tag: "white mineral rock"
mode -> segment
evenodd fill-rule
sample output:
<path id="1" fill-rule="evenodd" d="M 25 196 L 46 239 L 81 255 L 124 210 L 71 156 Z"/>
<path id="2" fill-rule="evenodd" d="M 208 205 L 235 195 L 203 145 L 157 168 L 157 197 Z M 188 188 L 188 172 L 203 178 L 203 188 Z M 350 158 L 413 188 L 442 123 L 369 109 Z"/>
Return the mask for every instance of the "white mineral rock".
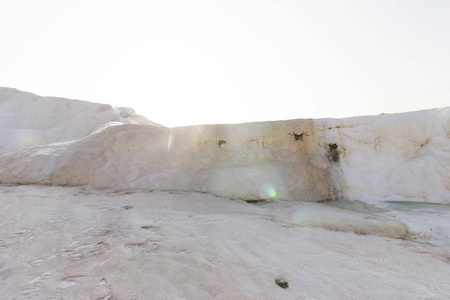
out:
<path id="1" fill-rule="evenodd" d="M 168 129 L 134 113 L 133 109 L 59 98 L 44 97 L 0 87 L 0 205 L 0 299 L 355 299 L 450 299 L 450 107 L 410 113 L 337 119 L 279 121 L 228 125 L 202 125 Z M 313 201 L 335 200 L 321 203 Z"/>
<path id="2" fill-rule="evenodd" d="M 436 203 L 450 203 L 450 107 L 445 108 L 398 114 L 337 119 L 307 119 L 227 125 L 205 125 L 171 128 L 159 126 L 141 117 L 136 117 L 131 109 L 115 110 L 107 105 L 56 98 L 46 98 L 2 87 L 0 94 L 1 135 L 4 141 L 0 158 L 0 182 L 9 184 L 90 185 L 102 188 L 175 190 L 205 192 L 224 197 L 244 199 L 282 199 L 318 201 L 337 199 L 426 201 Z M 138 125 L 136 120 L 145 121 Z M 329 149 L 332 144 L 337 149 Z"/>

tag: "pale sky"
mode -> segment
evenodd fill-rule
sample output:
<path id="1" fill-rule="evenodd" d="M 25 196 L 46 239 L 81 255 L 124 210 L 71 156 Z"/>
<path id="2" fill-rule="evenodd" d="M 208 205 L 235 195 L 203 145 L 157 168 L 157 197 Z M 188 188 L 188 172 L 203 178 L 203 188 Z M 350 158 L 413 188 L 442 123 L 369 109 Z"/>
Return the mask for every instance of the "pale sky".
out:
<path id="1" fill-rule="evenodd" d="M 211 123 L 229 123 L 304 118 L 339 117 L 409 111 L 450 105 L 450 1 L 414 0 L 395 1 L 281 0 L 159 0 L 123 0 L 79 0 L 0 0 L 0 86 L 15 88 L 44 96 L 55 96 L 131 107 L 151 120 L 169 126 Z"/>

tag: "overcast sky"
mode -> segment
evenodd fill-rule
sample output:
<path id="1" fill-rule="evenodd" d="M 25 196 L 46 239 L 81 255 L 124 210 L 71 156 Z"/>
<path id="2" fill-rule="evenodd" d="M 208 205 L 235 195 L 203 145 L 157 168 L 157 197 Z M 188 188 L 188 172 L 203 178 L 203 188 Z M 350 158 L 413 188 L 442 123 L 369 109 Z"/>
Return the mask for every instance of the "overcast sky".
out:
<path id="1" fill-rule="evenodd" d="M 405 1 L 269 0 L 203 0 L 118 1 L 32 0 L 0 0 L 0 86 L 11 87 L 45 96 L 57 96 L 130 107 L 154 121 L 169 126 L 209 123 L 233 123 L 266 120 L 336 117 L 409 111 L 450 105 L 450 0 Z"/>

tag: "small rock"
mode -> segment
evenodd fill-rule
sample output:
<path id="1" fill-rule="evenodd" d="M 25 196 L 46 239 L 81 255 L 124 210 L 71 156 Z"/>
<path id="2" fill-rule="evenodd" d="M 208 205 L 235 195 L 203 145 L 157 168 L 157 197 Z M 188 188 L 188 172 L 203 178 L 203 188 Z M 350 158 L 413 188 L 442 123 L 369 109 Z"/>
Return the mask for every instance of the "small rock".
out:
<path id="1" fill-rule="evenodd" d="M 276 284 L 282 288 L 286 289 L 287 287 L 288 289 L 289 285 L 287 281 L 283 279 L 279 278 L 276 278 L 275 281 Z"/>

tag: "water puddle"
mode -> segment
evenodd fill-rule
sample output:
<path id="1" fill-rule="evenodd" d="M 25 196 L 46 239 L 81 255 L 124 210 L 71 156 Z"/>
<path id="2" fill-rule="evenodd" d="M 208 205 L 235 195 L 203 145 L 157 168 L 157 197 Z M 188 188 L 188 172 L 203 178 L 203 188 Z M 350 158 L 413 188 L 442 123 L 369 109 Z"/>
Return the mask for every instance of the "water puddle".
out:
<path id="1" fill-rule="evenodd" d="M 394 210 L 408 212 L 416 211 L 434 213 L 440 213 L 444 212 L 446 213 L 450 213 L 450 205 L 446 204 L 431 203 L 421 202 L 415 202 L 395 201 L 385 201 L 386 208 L 390 210 Z"/>
<path id="2" fill-rule="evenodd" d="M 348 200 L 335 200 L 337 201 L 322 202 L 321 204 L 332 207 L 360 213 L 370 214 L 373 213 L 381 213 L 387 211 L 384 209 L 368 203 L 356 200 L 352 201 Z"/>

